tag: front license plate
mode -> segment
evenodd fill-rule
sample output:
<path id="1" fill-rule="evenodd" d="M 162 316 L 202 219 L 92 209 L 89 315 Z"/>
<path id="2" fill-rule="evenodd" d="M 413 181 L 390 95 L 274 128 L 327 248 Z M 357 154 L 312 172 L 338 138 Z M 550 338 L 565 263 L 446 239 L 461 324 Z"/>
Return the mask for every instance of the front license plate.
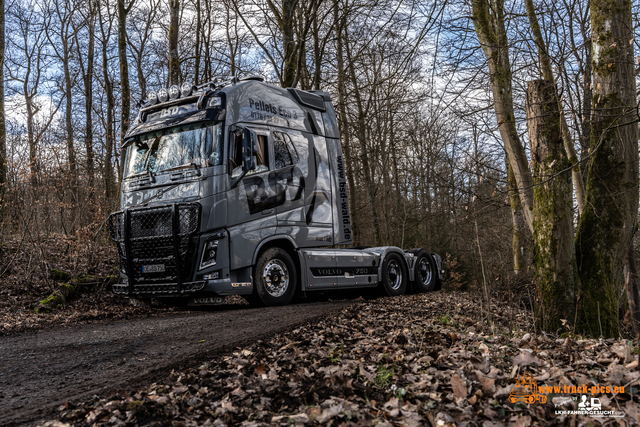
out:
<path id="1" fill-rule="evenodd" d="M 225 296 L 218 296 L 216 297 L 192 297 L 189 302 L 187 306 L 213 305 L 220 305 L 225 303 Z"/>
<path id="2" fill-rule="evenodd" d="M 163 264 L 157 264 L 153 265 L 143 265 L 142 268 L 142 273 L 154 273 L 165 272 L 165 265 Z"/>

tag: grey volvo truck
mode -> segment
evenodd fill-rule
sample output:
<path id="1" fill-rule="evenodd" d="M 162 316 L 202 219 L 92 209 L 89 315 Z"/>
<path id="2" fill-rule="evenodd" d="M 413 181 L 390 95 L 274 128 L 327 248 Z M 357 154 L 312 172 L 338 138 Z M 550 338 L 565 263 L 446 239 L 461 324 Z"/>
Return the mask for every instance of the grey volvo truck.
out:
<path id="1" fill-rule="evenodd" d="M 351 244 L 352 236 L 345 168 L 336 116 L 328 93 L 277 87 L 263 82 L 261 77 L 251 77 L 196 86 L 187 83 L 150 93 L 125 137 L 126 157 L 120 199 L 120 210 L 109 217 L 111 237 L 116 242 L 120 261 L 120 283 L 112 285 L 115 293 L 141 299 L 149 298 L 189 301 L 190 306 L 220 303 L 228 295 L 242 295 L 259 305 L 286 305 L 296 293 L 339 289 L 372 288 L 366 291 L 395 296 L 410 290 L 421 292 L 439 289 L 442 281 L 441 257 L 423 249 L 403 250 L 394 246 L 345 249 L 336 247 Z"/>

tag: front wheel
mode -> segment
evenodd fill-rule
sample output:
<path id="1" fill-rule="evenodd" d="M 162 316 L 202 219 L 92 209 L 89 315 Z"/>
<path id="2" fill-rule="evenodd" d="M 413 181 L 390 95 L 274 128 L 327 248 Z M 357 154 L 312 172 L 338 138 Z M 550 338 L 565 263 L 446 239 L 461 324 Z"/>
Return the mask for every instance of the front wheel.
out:
<path id="1" fill-rule="evenodd" d="M 297 273 L 295 265 L 289 254 L 285 251 L 279 248 L 271 248 L 261 254 L 254 268 L 254 277 L 255 290 L 257 298 L 263 305 L 270 306 L 286 305 L 290 302 L 294 295 L 297 282 Z"/>
<path id="2" fill-rule="evenodd" d="M 383 262 L 382 269 L 382 291 L 383 295 L 394 296 L 404 295 L 407 286 L 408 276 L 406 264 L 402 256 L 393 252 L 387 254 Z"/>
<path id="3" fill-rule="evenodd" d="M 417 258 L 414 267 L 414 291 L 419 293 L 424 292 L 429 292 L 435 290 L 437 279 L 437 273 L 435 260 L 430 253 L 423 249 L 419 249 L 415 254 Z"/>

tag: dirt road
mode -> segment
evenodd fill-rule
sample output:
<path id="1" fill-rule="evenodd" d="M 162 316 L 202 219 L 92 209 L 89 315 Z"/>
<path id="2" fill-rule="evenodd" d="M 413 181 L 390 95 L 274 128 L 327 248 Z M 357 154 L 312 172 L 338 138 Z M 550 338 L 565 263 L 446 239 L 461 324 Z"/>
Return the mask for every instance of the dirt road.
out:
<path id="1" fill-rule="evenodd" d="M 107 322 L 70 328 L 59 328 L 5 337 L 0 337 L 0 426 L 31 424 L 51 413 L 52 409 L 68 400 L 77 401 L 93 396 L 108 397 L 111 393 L 131 389 L 144 383 L 152 382 L 170 373 L 171 369 L 181 369 L 214 357 L 221 352 L 256 340 L 330 314 L 347 306 L 353 302 L 331 302 L 327 303 L 313 303 L 258 309 L 223 307 L 207 311 L 182 313 L 163 317 Z"/>

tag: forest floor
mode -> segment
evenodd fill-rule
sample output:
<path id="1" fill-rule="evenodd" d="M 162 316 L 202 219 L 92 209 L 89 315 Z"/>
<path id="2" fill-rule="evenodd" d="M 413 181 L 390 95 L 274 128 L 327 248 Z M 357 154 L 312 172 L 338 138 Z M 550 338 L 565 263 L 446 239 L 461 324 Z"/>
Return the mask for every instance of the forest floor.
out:
<path id="1" fill-rule="evenodd" d="M 639 371 L 629 343 L 624 340 L 597 340 L 536 334 L 530 329 L 531 313 L 501 303 L 485 310 L 467 293 L 437 293 L 362 301 L 326 318 L 244 346 L 186 369 L 173 371 L 170 375 L 144 387 L 82 402 L 70 401 L 61 406 L 56 420 L 47 422 L 46 426 L 80 425 L 215 426 L 231 425 L 254 426 L 270 425 L 401 426 L 603 425 L 614 421 L 620 425 L 640 425 Z M 546 403 L 524 401 L 510 402 L 513 397 L 523 398 L 523 386 L 516 385 L 517 378 L 528 373 L 538 382 L 538 396 L 546 396 Z M 583 394 L 594 408 L 577 413 Z M 540 386 L 557 386 L 555 390 L 542 390 Z"/>
<path id="2" fill-rule="evenodd" d="M 442 292 L 366 301 L 360 300 L 323 319 L 299 325 L 191 365 L 176 364 L 176 370 L 149 383 L 130 387 L 108 396 L 97 396 L 65 401 L 47 426 L 79 425 L 220 426 L 303 425 L 365 426 L 566 425 L 640 424 L 640 373 L 633 343 L 623 339 L 585 339 L 565 331 L 559 335 L 540 334 L 534 327 L 531 312 L 509 302 L 496 301 L 489 307 L 474 293 Z M 22 332 L 58 326 L 99 323 L 107 319 L 154 318 L 182 310 L 157 306 L 135 307 L 108 291 L 110 276 L 116 273 L 114 249 L 86 241 L 81 244 L 54 238 L 40 245 L 31 243 L 30 250 L 21 249 L 19 240 L 5 244 L 0 264 L 0 335 L 19 336 Z M 517 382 L 529 373 L 538 386 L 537 391 Z M 53 294 L 65 297 L 58 304 L 44 304 L 40 302 Z M 64 283 L 71 283 L 76 290 L 66 299 Z M 583 399 L 590 407 L 582 408 Z"/>

